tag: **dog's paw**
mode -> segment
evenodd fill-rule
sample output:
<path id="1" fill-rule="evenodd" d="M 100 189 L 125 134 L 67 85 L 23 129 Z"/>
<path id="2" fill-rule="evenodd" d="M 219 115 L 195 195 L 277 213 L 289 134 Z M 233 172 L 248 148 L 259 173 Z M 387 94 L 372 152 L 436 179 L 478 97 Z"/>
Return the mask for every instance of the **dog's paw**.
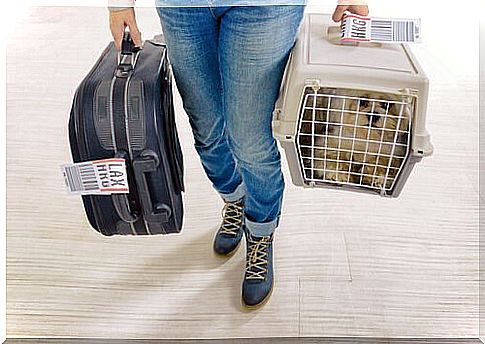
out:
<path id="1" fill-rule="evenodd" d="M 345 183 L 348 183 L 350 180 L 350 174 L 345 172 L 339 172 L 337 176 L 337 181 Z"/>
<path id="2" fill-rule="evenodd" d="M 375 177 L 373 181 L 372 186 L 376 187 L 381 188 L 384 186 L 385 179 L 381 177 Z"/>
<path id="3" fill-rule="evenodd" d="M 318 170 L 314 170 L 313 173 L 313 179 L 320 180 L 324 180 L 325 177 L 323 171 Z"/>
<path id="4" fill-rule="evenodd" d="M 385 177 L 381 176 L 375 176 L 373 177 L 367 176 L 363 178 L 363 184 L 377 188 L 381 189 L 385 187 Z"/>
<path id="5" fill-rule="evenodd" d="M 368 176 L 364 176 L 363 178 L 362 176 L 362 180 L 361 185 L 364 185 L 373 186 L 374 181 L 372 177 Z"/>
<path id="6" fill-rule="evenodd" d="M 337 173 L 335 172 L 326 172 L 325 174 L 325 178 L 326 180 L 335 181 L 337 180 Z"/>
<path id="7" fill-rule="evenodd" d="M 325 175 L 325 179 L 327 180 L 345 183 L 349 182 L 349 173 L 343 172 L 327 172 Z"/>

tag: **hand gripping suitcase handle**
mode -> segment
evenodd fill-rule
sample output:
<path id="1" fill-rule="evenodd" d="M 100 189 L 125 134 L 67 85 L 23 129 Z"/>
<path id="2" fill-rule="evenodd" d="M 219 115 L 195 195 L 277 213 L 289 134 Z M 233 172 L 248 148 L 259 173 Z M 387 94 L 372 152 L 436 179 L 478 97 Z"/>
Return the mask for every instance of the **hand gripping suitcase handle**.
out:
<path id="1" fill-rule="evenodd" d="M 154 203 L 152 199 L 147 181 L 147 173 L 156 171 L 159 164 L 159 159 L 155 152 L 150 150 L 146 150 L 141 153 L 141 155 L 133 160 L 133 167 L 138 193 L 142 206 L 144 219 L 148 222 L 168 222 L 171 215 L 171 210 L 169 206 L 163 203 Z"/>
<path id="2" fill-rule="evenodd" d="M 141 50 L 141 47 L 135 46 L 133 41 L 130 35 L 129 31 L 125 31 L 123 37 L 121 46 L 121 50 L 118 54 L 118 64 L 115 75 L 122 78 L 128 77 L 131 73 L 133 69 L 136 62 L 137 53 Z"/>
<path id="3" fill-rule="evenodd" d="M 135 45 L 128 30 L 125 30 L 124 33 L 121 46 L 121 54 L 124 55 L 131 55 L 137 53 L 141 48 Z"/>

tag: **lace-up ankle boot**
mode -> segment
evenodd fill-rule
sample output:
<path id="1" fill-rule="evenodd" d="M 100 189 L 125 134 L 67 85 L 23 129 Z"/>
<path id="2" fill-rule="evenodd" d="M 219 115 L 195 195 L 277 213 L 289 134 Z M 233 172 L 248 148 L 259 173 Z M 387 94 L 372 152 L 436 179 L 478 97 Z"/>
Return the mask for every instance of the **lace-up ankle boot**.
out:
<path id="1" fill-rule="evenodd" d="M 214 239 L 214 243 L 213 248 L 216 253 L 220 255 L 230 256 L 236 251 L 241 241 L 243 234 L 244 202 L 244 197 L 234 202 L 226 202 L 222 211 L 223 221 Z"/>
<path id="2" fill-rule="evenodd" d="M 273 256 L 272 247 L 273 239 L 273 235 L 258 237 L 253 235 L 244 227 L 246 238 L 246 267 L 244 279 L 242 287 L 242 298 L 243 306 L 249 309 L 257 309 L 266 303 L 270 296 L 273 288 L 273 264 L 272 260 Z"/>

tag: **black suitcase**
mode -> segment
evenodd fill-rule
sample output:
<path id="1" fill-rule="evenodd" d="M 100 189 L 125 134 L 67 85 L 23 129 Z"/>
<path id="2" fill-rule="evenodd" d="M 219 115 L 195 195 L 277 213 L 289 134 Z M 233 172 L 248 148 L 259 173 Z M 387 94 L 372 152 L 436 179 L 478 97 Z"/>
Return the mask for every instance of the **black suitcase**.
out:
<path id="1" fill-rule="evenodd" d="M 134 46 L 128 32 L 124 34 L 121 54 L 116 49 L 113 42 L 108 45 L 94 66 L 76 90 L 69 119 L 69 138 L 73 162 L 89 161 L 115 157 L 125 159 L 129 189 L 129 193 L 106 195 L 83 195 L 82 200 L 90 225 L 97 231 L 106 236 L 119 235 L 147 235 L 177 233 L 181 231 L 183 218 L 183 158 L 177 134 L 174 116 L 172 90 L 172 79 L 165 44 L 159 39 L 146 40 L 141 50 Z"/>

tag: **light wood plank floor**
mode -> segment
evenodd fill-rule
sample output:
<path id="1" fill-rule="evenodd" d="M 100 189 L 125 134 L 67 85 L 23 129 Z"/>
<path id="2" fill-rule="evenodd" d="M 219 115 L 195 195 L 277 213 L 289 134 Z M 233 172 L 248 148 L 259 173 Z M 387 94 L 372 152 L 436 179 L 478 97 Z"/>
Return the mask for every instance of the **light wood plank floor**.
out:
<path id="1" fill-rule="evenodd" d="M 436 153 L 417 166 L 398 200 L 327 190 L 303 190 L 292 185 L 285 159 L 283 165 L 287 185 L 282 220 L 275 241 L 276 286 L 271 301 L 259 312 L 240 311 L 240 288 L 244 263 L 243 249 L 229 260 L 220 259 L 211 253 L 212 238 L 220 221 L 221 202 L 203 173 L 187 119 L 177 95 L 177 121 L 186 167 L 185 222 L 181 235 L 149 237 L 120 237 L 106 238 L 88 228 L 79 198 L 66 196 L 59 165 L 70 161 L 67 134 L 67 121 L 74 89 L 92 65 L 110 38 L 105 8 L 34 8 L 7 43 L 7 334 L 9 338 L 33 336 L 67 337 L 163 338 L 293 337 L 302 336 L 448 337 L 478 337 L 478 80 L 471 78 L 449 82 L 434 72 L 429 103 L 428 125 Z M 159 25 L 154 9 L 142 9 L 137 13 L 146 38 L 158 33 Z M 418 49 L 421 56 L 428 56 L 424 45 Z M 439 68 L 427 63 L 426 69 Z"/>
<path id="2" fill-rule="evenodd" d="M 4 342 L 6 344 L 296 344 L 294 343 L 303 344 L 479 344 L 483 343 L 479 339 L 467 338 L 418 338 L 409 338 L 401 339 L 397 338 L 391 339 L 387 338 L 359 337 L 322 337 L 318 338 L 310 337 L 298 337 L 292 338 L 289 337 L 285 338 L 261 338 L 255 339 L 253 338 L 235 339 L 156 339 L 152 340 L 148 339 L 131 339 L 127 340 L 121 339 L 97 339 L 85 338 L 81 339 L 51 338 L 23 338 L 9 339 Z"/>

